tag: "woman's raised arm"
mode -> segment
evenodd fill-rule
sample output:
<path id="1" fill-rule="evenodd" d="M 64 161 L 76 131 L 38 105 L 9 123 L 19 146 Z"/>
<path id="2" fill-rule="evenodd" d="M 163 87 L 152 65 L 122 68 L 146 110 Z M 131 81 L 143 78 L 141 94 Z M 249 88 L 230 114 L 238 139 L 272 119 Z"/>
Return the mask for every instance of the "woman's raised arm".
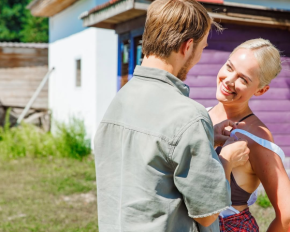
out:
<path id="1" fill-rule="evenodd" d="M 283 164 L 281 159 L 278 155 L 271 151 L 259 145 L 259 144 L 254 143 L 249 147 L 251 151 L 250 154 L 250 162 L 254 171 L 262 183 L 269 198 L 275 210 L 276 216 L 275 218 L 268 228 L 267 232 L 290 232 L 290 181 Z M 258 136 L 270 141 L 272 141 L 272 137 L 269 131 L 261 129 Z"/>

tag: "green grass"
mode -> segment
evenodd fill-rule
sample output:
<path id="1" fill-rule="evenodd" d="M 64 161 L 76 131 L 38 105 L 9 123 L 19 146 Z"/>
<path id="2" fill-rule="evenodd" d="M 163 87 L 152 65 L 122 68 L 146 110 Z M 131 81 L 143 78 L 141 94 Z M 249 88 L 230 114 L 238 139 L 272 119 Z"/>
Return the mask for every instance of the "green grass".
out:
<path id="1" fill-rule="evenodd" d="M 257 199 L 257 203 L 260 207 L 265 208 L 271 207 L 272 205 L 267 195 L 265 194 L 260 194 Z"/>
<path id="2" fill-rule="evenodd" d="M 76 159 L 55 157 L 35 158 L 26 157 L 0 163 L 0 168 L 1 172 L 0 179 L 0 232 L 98 232 L 95 172 L 94 161 L 91 155 L 80 160 Z M 269 225 L 275 216 L 273 207 L 263 208 L 256 204 L 249 208 L 259 224 L 261 232 L 266 232 Z"/>
<path id="3" fill-rule="evenodd" d="M 48 190 L 55 195 L 67 195 L 76 193 L 80 193 L 92 191 L 96 190 L 96 186 L 90 184 L 96 181 L 95 174 L 86 170 L 80 170 L 76 168 L 71 165 L 67 164 L 66 166 L 48 166 L 47 168 L 43 168 L 42 172 L 51 172 L 52 170 L 57 173 L 56 177 L 52 176 L 53 175 L 45 176 L 41 179 L 41 183 L 44 190 Z M 91 162 L 86 164 L 89 166 L 90 170 L 94 170 L 94 164 L 95 163 Z"/>
<path id="4" fill-rule="evenodd" d="M 27 157 L 0 163 L 0 168 L 1 172 L 0 179 L 0 232 L 7 232 L 98 232 L 97 214 L 94 160 L 89 156 L 81 161 L 76 159 L 60 158 L 55 157 L 41 158 L 31 158 Z"/>
<path id="5" fill-rule="evenodd" d="M 72 117 L 68 124 L 55 122 L 56 128 L 55 134 L 47 133 L 32 125 L 26 124 L 22 124 L 17 127 L 10 128 L 9 122 L 5 124 L 4 128 L 0 127 L 0 158 L 7 160 L 24 157 L 47 157 L 51 156 L 62 157 L 69 157 L 79 159 L 81 159 L 91 153 L 90 145 L 90 141 L 87 137 L 83 121 Z"/>

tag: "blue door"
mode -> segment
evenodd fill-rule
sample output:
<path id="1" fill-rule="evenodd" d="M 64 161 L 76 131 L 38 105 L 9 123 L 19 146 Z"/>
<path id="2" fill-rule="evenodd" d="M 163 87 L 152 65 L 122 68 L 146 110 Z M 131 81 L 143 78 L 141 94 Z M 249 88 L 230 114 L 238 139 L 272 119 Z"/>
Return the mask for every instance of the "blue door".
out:
<path id="1" fill-rule="evenodd" d="M 144 30 L 144 28 L 138 28 L 140 29 L 130 31 L 130 32 L 122 34 L 119 35 L 118 40 L 118 83 L 117 90 L 121 89 L 128 81 L 132 78 L 134 71 L 136 65 L 140 65 L 142 62 L 143 57 L 142 50 L 142 37 Z"/>

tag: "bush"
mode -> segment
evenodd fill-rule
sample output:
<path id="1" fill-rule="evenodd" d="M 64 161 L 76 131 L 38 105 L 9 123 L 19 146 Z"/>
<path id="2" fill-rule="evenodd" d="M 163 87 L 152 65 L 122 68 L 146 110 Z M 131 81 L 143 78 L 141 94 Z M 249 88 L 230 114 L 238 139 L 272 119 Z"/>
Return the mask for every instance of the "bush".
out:
<path id="1" fill-rule="evenodd" d="M 2 158 L 14 158 L 31 156 L 29 157 L 44 157 L 51 156 L 68 157 L 80 159 L 85 156 L 91 154 L 90 143 L 89 139 L 86 138 L 86 133 L 83 121 L 75 118 L 72 118 L 68 124 L 60 123 L 56 123 L 56 131 L 55 135 L 48 133 L 33 125 L 23 123 L 17 127 L 10 128 L 9 121 L 7 119 L 4 128 L 0 127 L 0 154 Z"/>
<path id="2" fill-rule="evenodd" d="M 257 199 L 257 204 L 262 207 L 265 208 L 271 207 L 272 205 L 267 195 L 268 194 L 260 194 Z"/>
<path id="3" fill-rule="evenodd" d="M 56 133 L 56 137 L 58 140 L 56 143 L 58 147 L 59 152 L 66 156 L 76 158 L 81 158 L 91 153 L 90 145 L 90 141 L 86 137 L 86 132 L 85 127 L 83 121 L 73 117 L 72 119 L 71 117 L 69 124 L 61 123 L 56 122 L 56 126 L 57 130 Z"/>

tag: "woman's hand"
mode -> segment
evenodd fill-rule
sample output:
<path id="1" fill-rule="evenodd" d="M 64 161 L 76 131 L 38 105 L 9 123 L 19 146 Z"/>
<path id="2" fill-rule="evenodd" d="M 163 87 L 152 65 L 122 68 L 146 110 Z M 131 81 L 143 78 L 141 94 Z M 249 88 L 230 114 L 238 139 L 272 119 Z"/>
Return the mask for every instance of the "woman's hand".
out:
<path id="1" fill-rule="evenodd" d="M 220 158 L 222 158 L 226 160 L 230 163 L 231 167 L 234 168 L 240 166 L 245 165 L 249 158 L 250 149 L 248 148 L 248 144 L 247 140 L 242 139 L 238 139 L 236 142 L 234 138 L 229 138 L 224 145 L 222 150 L 220 154 Z"/>
<path id="2" fill-rule="evenodd" d="M 250 151 L 248 147 L 248 142 L 245 140 L 240 139 L 237 141 L 234 140 L 234 138 L 229 138 L 226 142 L 219 156 L 219 157 L 224 169 L 226 177 L 230 184 L 230 175 L 232 171 L 232 169 L 239 166 L 244 165 L 248 162 L 249 158 L 249 155 Z"/>

